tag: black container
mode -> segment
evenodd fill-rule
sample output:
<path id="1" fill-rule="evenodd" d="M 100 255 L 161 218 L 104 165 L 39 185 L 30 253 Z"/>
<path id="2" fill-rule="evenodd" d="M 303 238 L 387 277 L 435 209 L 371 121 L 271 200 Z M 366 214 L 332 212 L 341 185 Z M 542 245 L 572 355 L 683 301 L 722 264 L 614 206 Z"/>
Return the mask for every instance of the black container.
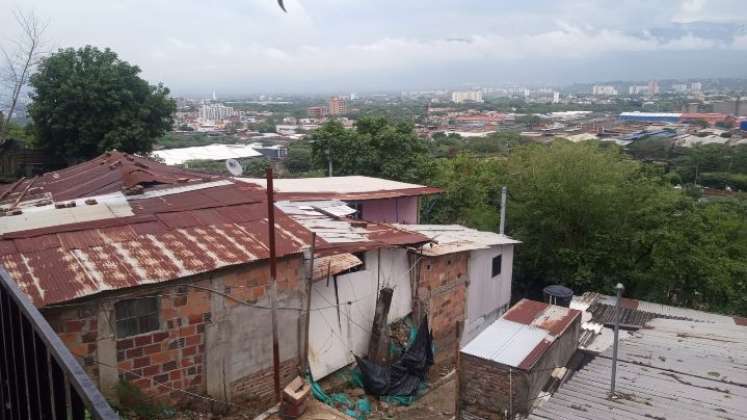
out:
<path id="1" fill-rule="evenodd" d="M 548 303 L 556 305 L 565 307 L 569 307 L 573 296 L 573 291 L 566 287 L 559 285 L 551 285 L 544 288 L 543 291 L 544 301 Z"/>

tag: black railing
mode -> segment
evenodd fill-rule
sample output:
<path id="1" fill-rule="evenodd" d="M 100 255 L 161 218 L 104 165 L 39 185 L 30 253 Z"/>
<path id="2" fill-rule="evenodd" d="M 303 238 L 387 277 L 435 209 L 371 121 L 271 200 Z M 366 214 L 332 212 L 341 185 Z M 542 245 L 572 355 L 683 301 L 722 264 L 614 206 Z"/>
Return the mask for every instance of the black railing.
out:
<path id="1" fill-rule="evenodd" d="M 112 409 L 94 384 L 37 309 L 20 290 L 4 269 L 0 268 L 0 403 L 0 420 L 18 420 L 37 419 L 68 420 L 99 419 L 106 420 L 119 418 Z"/>

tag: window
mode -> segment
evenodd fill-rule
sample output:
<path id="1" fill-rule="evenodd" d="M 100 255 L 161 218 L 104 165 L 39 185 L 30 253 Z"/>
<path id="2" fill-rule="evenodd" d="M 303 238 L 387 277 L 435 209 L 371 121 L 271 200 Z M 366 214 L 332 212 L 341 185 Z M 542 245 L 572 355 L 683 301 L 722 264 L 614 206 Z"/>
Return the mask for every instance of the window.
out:
<path id="1" fill-rule="evenodd" d="M 118 302 L 115 305 L 116 332 L 118 338 L 122 338 L 160 329 L 159 314 L 159 302 L 158 297 L 147 297 L 145 298 L 131 299 Z"/>
<path id="2" fill-rule="evenodd" d="M 492 277 L 495 277 L 501 274 L 502 264 L 502 255 L 497 255 L 499 256 L 495 256 L 492 260 Z"/>

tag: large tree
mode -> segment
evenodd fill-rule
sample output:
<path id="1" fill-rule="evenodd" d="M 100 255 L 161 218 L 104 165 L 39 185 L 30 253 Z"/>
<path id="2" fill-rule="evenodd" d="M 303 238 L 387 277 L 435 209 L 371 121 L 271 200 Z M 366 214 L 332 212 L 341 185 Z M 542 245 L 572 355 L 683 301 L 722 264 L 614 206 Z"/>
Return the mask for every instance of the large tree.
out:
<path id="1" fill-rule="evenodd" d="M 88 159 L 108 150 L 114 149 L 130 153 L 149 152 L 155 141 L 172 127 L 176 103 L 168 96 L 169 90 L 162 85 L 151 85 L 139 77 L 140 69 L 122 60 L 111 50 L 88 46 L 78 49 L 62 49 L 42 61 L 37 72 L 31 78 L 31 85 L 34 90 L 29 112 L 33 122 L 38 143 L 50 156 L 68 164 Z"/>

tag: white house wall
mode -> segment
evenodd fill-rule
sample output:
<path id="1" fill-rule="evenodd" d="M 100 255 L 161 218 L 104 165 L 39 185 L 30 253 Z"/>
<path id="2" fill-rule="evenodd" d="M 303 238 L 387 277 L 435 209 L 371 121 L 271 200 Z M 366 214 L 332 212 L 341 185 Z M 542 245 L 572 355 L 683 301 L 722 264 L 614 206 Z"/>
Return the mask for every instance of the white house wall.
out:
<path id="1" fill-rule="evenodd" d="M 412 309 L 412 301 L 407 251 L 399 248 L 381 250 L 381 270 L 379 278 L 378 250 L 370 251 L 365 254 L 365 270 L 350 273 L 337 276 L 340 313 L 338 317 L 333 279 L 317 281 L 312 285 L 309 346 L 310 367 L 314 379 L 318 380 L 354 362 L 353 354 L 362 356 L 367 354 L 371 327 L 375 309 L 377 294 L 377 286 L 395 288 L 388 318 L 390 323 L 408 316 Z"/>
<path id="2" fill-rule="evenodd" d="M 467 303 L 465 327 L 462 337 L 462 345 L 466 344 L 487 326 L 501 315 L 508 307 L 511 297 L 511 285 L 513 258 L 513 245 L 500 245 L 488 249 L 476 250 L 471 252 L 469 264 L 469 285 L 467 295 Z M 501 273 L 493 279 L 492 275 L 492 259 L 498 255 L 502 255 Z"/>

